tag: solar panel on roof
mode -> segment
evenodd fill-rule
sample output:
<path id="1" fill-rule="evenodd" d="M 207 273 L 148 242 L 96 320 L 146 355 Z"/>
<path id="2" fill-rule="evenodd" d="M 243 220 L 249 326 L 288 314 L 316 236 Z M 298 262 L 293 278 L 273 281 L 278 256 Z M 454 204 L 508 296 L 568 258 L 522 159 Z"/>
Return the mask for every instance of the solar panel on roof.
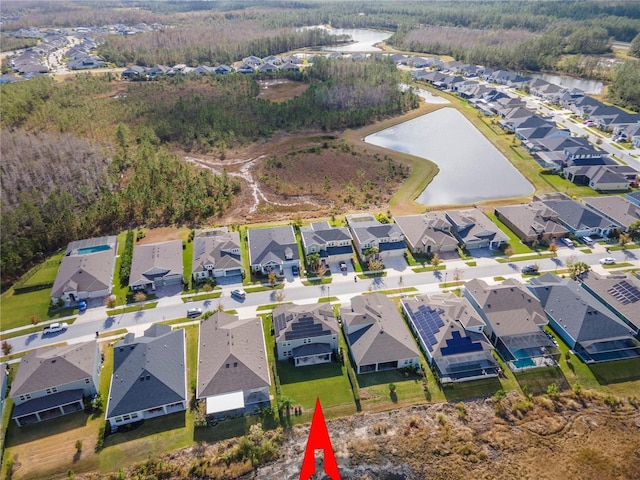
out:
<path id="1" fill-rule="evenodd" d="M 636 286 L 631 284 L 628 281 L 624 280 L 618 283 L 617 283 L 610 288 L 608 292 L 621 303 L 625 305 L 636 302 L 640 300 L 640 290 Z"/>

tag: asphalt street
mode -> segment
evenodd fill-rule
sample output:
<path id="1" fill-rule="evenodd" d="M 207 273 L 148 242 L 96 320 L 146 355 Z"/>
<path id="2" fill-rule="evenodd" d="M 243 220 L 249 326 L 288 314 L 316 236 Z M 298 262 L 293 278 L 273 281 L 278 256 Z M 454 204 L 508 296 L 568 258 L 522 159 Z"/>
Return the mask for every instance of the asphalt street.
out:
<path id="1" fill-rule="evenodd" d="M 410 267 L 388 269 L 386 277 L 354 280 L 354 271 L 334 273 L 330 284 L 305 286 L 299 277 L 286 279 L 283 290 L 251 292 L 251 286 L 245 287 L 249 292 L 243 301 L 229 295 L 236 285 L 222 287 L 222 297 L 210 300 L 184 302 L 185 296 L 176 295 L 157 299 L 158 304 L 155 308 L 108 316 L 106 307 L 91 308 L 78 315 L 66 331 L 55 334 L 44 335 L 40 332 L 9 338 L 13 354 L 48 345 L 81 342 L 95 338 L 96 331 L 102 334 L 126 329 L 139 335 L 154 322 L 181 319 L 186 323 L 200 321 L 185 319 L 188 308 L 199 307 L 205 310 L 216 310 L 221 303 L 224 310 L 236 310 L 241 318 L 256 316 L 258 306 L 278 303 L 273 292 L 281 292 L 285 297 L 280 301 L 300 304 L 317 303 L 321 297 L 331 298 L 332 303 L 348 306 L 352 296 L 367 292 L 393 290 L 403 286 L 416 288 L 412 293 L 429 293 L 441 291 L 440 284 L 453 281 L 456 269 L 462 281 L 481 278 L 491 284 L 496 284 L 494 277 L 522 279 L 521 270 L 523 265 L 536 263 L 541 272 L 552 272 L 565 269 L 567 259 L 573 257 L 592 266 L 592 270 L 602 273 L 615 270 L 605 269 L 598 261 L 605 256 L 613 257 L 617 263 L 625 262 L 640 268 L 640 250 L 630 250 L 607 253 L 603 245 L 595 245 L 589 254 L 582 253 L 579 248 L 559 247 L 556 257 L 533 260 L 519 260 L 515 255 L 509 263 L 500 263 L 489 254 L 474 258 L 477 266 L 468 266 L 467 261 L 457 260 L 444 261 L 447 269 L 443 270 L 415 273 Z M 42 322 L 43 326 L 54 321 Z"/>

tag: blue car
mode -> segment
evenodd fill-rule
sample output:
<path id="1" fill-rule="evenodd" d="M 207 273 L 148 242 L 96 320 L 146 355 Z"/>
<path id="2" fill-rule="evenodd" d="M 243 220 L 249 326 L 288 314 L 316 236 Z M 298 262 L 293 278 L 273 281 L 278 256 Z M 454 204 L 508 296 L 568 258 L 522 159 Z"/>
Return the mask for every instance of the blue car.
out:
<path id="1" fill-rule="evenodd" d="M 87 302 L 83 300 L 79 301 L 77 306 L 79 312 L 83 312 L 87 310 Z"/>
<path id="2" fill-rule="evenodd" d="M 295 266 L 292 266 L 292 272 L 294 276 L 298 276 L 299 274 L 299 267 L 297 265 L 293 265 Z"/>

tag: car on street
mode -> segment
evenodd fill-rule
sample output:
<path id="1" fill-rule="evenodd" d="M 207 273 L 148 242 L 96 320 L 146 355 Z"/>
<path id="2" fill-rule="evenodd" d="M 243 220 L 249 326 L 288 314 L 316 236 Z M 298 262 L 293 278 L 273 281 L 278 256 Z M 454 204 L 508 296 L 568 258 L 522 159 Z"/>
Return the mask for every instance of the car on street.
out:
<path id="1" fill-rule="evenodd" d="M 607 257 L 600 259 L 599 262 L 602 265 L 612 265 L 616 263 L 615 259 L 611 257 Z"/>
<path id="2" fill-rule="evenodd" d="M 533 264 L 529 264 L 522 267 L 521 272 L 524 274 L 533 274 L 538 272 L 538 266 Z"/>
<path id="3" fill-rule="evenodd" d="M 57 333 L 66 331 L 68 327 L 68 324 L 64 322 L 56 322 L 44 327 L 42 331 L 43 335 Z"/>
<path id="4" fill-rule="evenodd" d="M 200 308 L 192 308 L 187 310 L 187 317 L 190 318 L 196 318 L 202 315 L 202 309 Z"/>
<path id="5" fill-rule="evenodd" d="M 231 291 L 231 296 L 242 299 L 246 298 L 246 292 L 242 289 L 235 289 Z"/>

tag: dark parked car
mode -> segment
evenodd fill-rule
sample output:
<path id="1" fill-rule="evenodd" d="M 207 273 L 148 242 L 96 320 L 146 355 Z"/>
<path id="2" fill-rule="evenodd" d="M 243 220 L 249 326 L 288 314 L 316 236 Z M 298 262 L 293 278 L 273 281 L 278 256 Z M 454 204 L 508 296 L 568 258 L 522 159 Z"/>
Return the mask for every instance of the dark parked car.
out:
<path id="1" fill-rule="evenodd" d="M 293 265 L 295 266 L 292 266 L 292 272 L 294 276 L 298 276 L 299 274 L 299 267 L 297 265 Z"/>

